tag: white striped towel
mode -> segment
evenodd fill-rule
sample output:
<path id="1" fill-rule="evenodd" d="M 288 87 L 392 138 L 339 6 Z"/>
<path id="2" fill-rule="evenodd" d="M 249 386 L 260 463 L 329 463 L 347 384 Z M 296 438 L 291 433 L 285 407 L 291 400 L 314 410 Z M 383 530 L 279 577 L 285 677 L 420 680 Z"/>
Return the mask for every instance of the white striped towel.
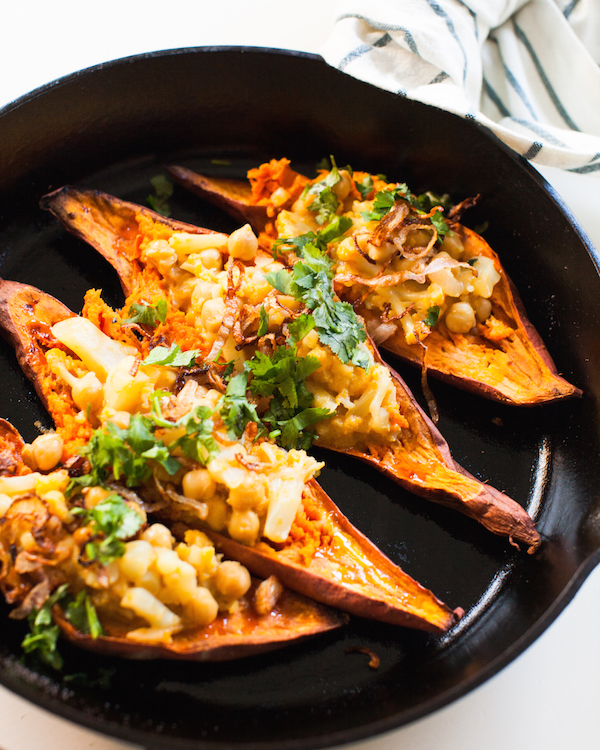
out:
<path id="1" fill-rule="evenodd" d="M 334 30 L 321 52 L 327 63 L 368 83 L 477 121 L 491 129 L 505 143 L 534 163 L 600 176 L 600 66 L 600 0 L 344 0 L 338 3 Z"/>

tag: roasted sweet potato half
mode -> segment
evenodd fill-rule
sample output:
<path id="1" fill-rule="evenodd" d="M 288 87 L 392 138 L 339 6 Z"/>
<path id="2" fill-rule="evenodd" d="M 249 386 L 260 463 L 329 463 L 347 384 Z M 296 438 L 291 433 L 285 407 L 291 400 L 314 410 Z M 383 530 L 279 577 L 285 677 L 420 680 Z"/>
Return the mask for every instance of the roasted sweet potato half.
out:
<path id="1" fill-rule="evenodd" d="M 92 480 L 128 496 L 124 486 L 135 488 L 154 517 L 168 523 L 219 531 L 218 548 L 262 577 L 275 576 L 288 588 L 353 614 L 435 632 L 446 631 L 459 616 L 390 561 L 344 517 L 312 477 L 322 466 L 300 449 L 287 451 L 255 436 L 250 428 L 237 440 L 226 431 L 220 392 L 194 380 L 195 371 L 177 393 L 164 390 L 167 385 L 175 386 L 186 368 L 152 365 L 129 353 L 139 341 L 131 334 L 129 346 L 105 335 L 86 318 L 78 317 L 40 291 L 12 282 L 0 282 L 0 310 L 11 311 L 3 317 L 5 333 L 17 350 L 30 353 L 26 370 L 39 383 L 39 390 L 57 426 L 57 436 L 64 442 L 63 457 L 79 476 L 74 482 L 86 487 Z M 65 412 L 79 425 L 76 434 L 62 427 Z M 112 321 L 124 320 L 129 303 L 122 312 L 112 311 L 105 317 Z M 113 364 L 104 376 L 101 371 L 108 355 Z M 42 327 L 49 334 L 42 342 L 35 334 Z M 72 452 L 72 445 L 81 446 L 81 458 Z M 100 386 L 85 390 L 95 377 Z M 122 390 L 114 393 L 117 380 Z M 40 318 L 45 313 L 53 322 Z"/>
<path id="2" fill-rule="evenodd" d="M 115 266 L 128 293 L 149 298 L 160 288 L 172 309 L 196 330 L 198 352 L 209 361 L 218 356 L 256 374 L 267 352 L 276 359 L 290 354 L 290 347 L 276 350 L 279 342 L 289 340 L 290 323 L 296 326 L 310 308 L 317 319 L 315 310 L 273 287 L 270 282 L 288 284 L 291 271 L 264 252 L 248 226 L 229 236 L 214 234 L 195 239 L 167 226 L 168 221 L 143 209 L 137 212 L 137 238 L 130 220 L 126 246 L 117 233 L 120 222 L 112 216 L 123 210 L 123 202 L 103 194 L 66 187 L 44 197 L 41 204 L 54 213 L 70 231 L 87 241 Z M 315 262 L 321 267 L 303 286 L 317 288 L 329 321 L 339 315 L 338 332 L 324 343 L 316 328 L 294 343 L 293 354 L 312 366 L 304 386 L 312 397 L 310 406 L 328 417 L 314 423 L 318 445 L 356 456 L 372 464 L 414 493 L 454 508 L 475 519 L 491 531 L 526 545 L 531 552 L 539 546 L 540 537 L 524 508 L 500 492 L 474 479 L 455 464 L 444 439 L 425 415 L 399 376 L 384 364 L 349 305 L 340 305 L 333 297 L 325 258 L 316 251 Z M 166 339 L 185 347 L 189 341 L 184 326 L 169 331 Z M 125 262 L 124 247 L 130 247 L 129 268 Z M 137 209 L 130 203 L 125 210 L 130 217 Z M 355 362 L 346 356 L 351 345 Z"/>
<path id="3" fill-rule="evenodd" d="M 456 386 L 497 401 L 520 406 L 532 406 L 582 394 L 580 390 L 560 376 L 542 340 L 528 319 L 518 294 L 494 252 L 481 236 L 458 223 L 459 210 L 450 211 L 447 223 L 442 220 L 433 195 L 414 197 L 405 186 L 387 184 L 375 176 L 341 170 L 331 189 L 337 212 L 352 219 L 349 230 L 328 247 L 336 262 L 336 288 L 341 297 L 350 301 L 361 315 L 378 346 Z M 286 160 L 273 161 L 249 172 L 249 183 L 205 177 L 183 167 L 169 167 L 169 174 L 179 183 L 272 238 L 290 237 L 320 228 L 319 215 L 309 209 L 318 203 L 310 189 L 334 179 L 332 171 L 321 173 L 315 181 L 294 173 Z M 309 190 L 303 200 L 296 186 L 303 185 Z"/>
<path id="4" fill-rule="evenodd" d="M 178 543 L 163 524 L 148 524 L 143 506 L 113 493 L 92 508 L 85 505 L 100 488 L 89 489 L 85 498 L 66 499 L 65 491 L 69 478 L 64 468 L 45 474 L 23 468 L 21 475 L 0 478 L 2 493 L 0 529 L 0 587 L 8 603 L 15 605 L 10 617 L 29 620 L 33 631 L 23 640 L 26 651 L 39 650 L 44 659 L 58 667 L 52 632 L 56 623 L 68 640 L 95 652 L 136 659 L 163 658 L 220 661 L 260 653 L 339 627 L 346 621 L 343 615 L 282 588 L 274 577 L 266 580 L 251 579 L 246 569 L 237 563 L 221 560 L 206 536 L 177 525 L 181 539 Z M 109 536 L 107 515 L 121 522 L 121 534 Z"/>

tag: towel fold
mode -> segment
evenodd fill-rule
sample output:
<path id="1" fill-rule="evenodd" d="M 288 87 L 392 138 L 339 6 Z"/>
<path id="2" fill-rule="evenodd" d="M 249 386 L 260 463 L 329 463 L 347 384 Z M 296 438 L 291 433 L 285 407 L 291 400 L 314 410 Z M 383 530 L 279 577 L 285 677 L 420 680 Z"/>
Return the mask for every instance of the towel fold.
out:
<path id="1" fill-rule="evenodd" d="M 344 0 L 339 3 L 333 32 L 320 53 L 329 64 L 359 79 L 407 97 L 473 119 L 488 127 L 505 143 L 531 162 L 600 177 L 600 69 L 595 59 L 600 59 L 600 4 L 598 0 Z"/>

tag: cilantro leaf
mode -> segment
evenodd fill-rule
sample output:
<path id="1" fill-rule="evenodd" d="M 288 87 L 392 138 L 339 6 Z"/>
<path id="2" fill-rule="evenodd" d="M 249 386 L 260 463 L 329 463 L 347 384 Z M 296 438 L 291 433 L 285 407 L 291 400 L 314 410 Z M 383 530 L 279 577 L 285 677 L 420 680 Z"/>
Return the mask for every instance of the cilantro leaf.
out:
<path id="1" fill-rule="evenodd" d="M 198 406 L 189 413 L 184 415 L 171 425 L 175 428 L 181 427 L 185 428 L 185 434 L 180 437 L 169 445 L 169 451 L 179 448 L 184 455 L 202 465 L 206 465 L 219 451 L 218 444 L 213 436 L 214 422 L 212 418 L 213 411 L 208 406 Z"/>
<path id="2" fill-rule="evenodd" d="M 309 208 L 310 211 L 316 214 L 315 219 L 318 225 L 323 225 L 335 214 L 340 203 L 335 193 L 332 188 L 340 182 L 341 178 L 333 157 L 331 157 L 332 166 L 327 175 L 321 180 L 314 183 L 303 192 L 303 197 L 310 195 L 314 196 Z"/>
<path id="3" fill-rule="evenodd" d="M 174 344 L 169 347 L 158 346 L 151 350 L 147 357 L 142 362 L 143 365 L 153 365 L 177 367 L 190 367 L 200 355 L 199 350 L 191 350 L 183 352 L 178 344 Z"/>
<path id="4" fill-rule="evenodd" d="M 168 201 L 171 197 L 173 193 L 173 184 L 163 175 L 157 175 L 150 180 L 156 194 L 147 196 L 147 202 L 154 211 L 168 217 L 171 213 L 171 209 Z"/>
<path id="5" fill-rule="evenodd" d="M 288 324 L 288 329 L 290 336 L 290 340 L 292 343 L 296 343 L 305 337 L 315 326 L 315 321 L 313 317 L 305 313 L 304 313 Z"/>
<path id="6" fill-rule="evenodd" d="M 97 539 L 87 543 L 85 549 L 88 560 L 96 561 L 105 566 L 125 553 L 125 545 L 123 540 L 133 537 L 143 524 L 143 519 L 140 514 L 131 508 L 120 495 L 113 493 L 92 508 L 75 508 L 72 512 L 83 517 L 84 521 L 89 524 L 94 534 L 103 537 L 98 541 Z"/>
<path id="7" fill-rule="evenodd" d="M 367 174 L 360 182 L 355 182 L 355 186 L 364 201 L 373 190 L 373 183 L 371 175 Z"/>
<path id="8" fill-rule="evenodd" d="M 373 209 L 368 212 L 361 212 L 362 217 L 368 221 L 379 221 L 390 212 L 396 201 L 401 199 L 406 200 L 416 213 L 421 215 L 428 213 L 434 205 L 442 206 L 441 202 L 432 205 L 430 194 L 423 194 L 417 198 L 410 190 L 407 185 L 403 183 L 392 188 L 377 192 L 373 202 Z M 440 238 L 451 231 L 440 210 L 436 211 L 430 218 L 432 224 L 436 229 Z"/>
<path id="9" fill-rule="evenodd" d="M 326 253 L 327 242 L 319 243 L 314 234 L 309 233 L 289 241 L 297 248 L 300 259 L 294 265 L 292 271 L 282 269 L 278 272 L 264 275 L 271 285 L 282 293 L 290 294 L 303 303 L 312 311 L 316 330 L 322 343 L 327 344 L 343 363 L 351 363 L 368 370 L 371 363 L 370 355 L 359 345 L 366 340 L 366 333 L 350 304 L 335 299 L 333 291 L 334 262 Z M 335 231 L 345 231 L 345 223 L 337 222 Z M 316 239 L 310 241 L 311 234 Z"/>
<path id="10" fill-rule="evenodd" d="M 166 300 L 161 298 L 156 301 L 153 305 L 148 305 L 144 303 L 135 303 L 130 306 L 129 311 L 130 318 L 123 320 L 123 324 L 134 323 L 155 327 L 160 323 L 165 323 L 167 314 L 167 304 Z"/>
<path id="11" fill-rule="evenodd" d="M 222 419 L 231 437 L 241 437 L 248 423 L 254 422 L 261 427 L 261 421 L 256 411 L 256 407 L 248 400 L 247 395 L 248 371 L 243 371 L 230 379 L 225 393 L 219 403 L 218 408 Z"/>
<path id="12" fill-rule="evenodd" d="M 77 595 L 76 598 L 68 603 L 65 608 L 65 616 L 74 626 L 79 632 L 90 635 L 95 639 L 104 634 L 104 631 L 101 625 L 95 608 L 89 596 L 85 590 L 81 590 Z"/>
<path id="13" fill-rule="evenodd" d="M 269 324 L 269 318 L 263 303 L 260 309 L 260 322 L 259 327 L 257 333 L 258 338 L 262 337 L 268 332 Z"/>
<path id="14" fill-rule="evenodd" d="M 307 427 L 331 415 L 327 409 L 312 407 L 313 395 L 304 382 L 321 364 L 316 357 L 298 357 L 296 345 L 289 346 L 285 345 L 276 348 L 271 357 L 257 351 L 252 359 L 245 362 L 245 369 L 251 372 L 253 377 L 249 384 L 249 389 L 254 395 L 270 398 L 268 411 L 262 416 L 262 422 L 271 431 L 279 436 L 278 443 L 286 448 L 308 448 L 312 442 L 314 434 L 305 432 Z"/>
<path id="15" fill-rule="evenodd" d="M 433 328 L 436 324 L 439 318 L 440 310 L 440 306 L 436 305 L 429 308 L 425 317 L 424 322 L 429 328 Z"/>
<path id="16" fill-rule="evenodd" d="M 62 584 L 46 600 L 41 608 L 32 611 L 28 616 L 30 631 L 23 640 L 21 645 L 25 653 L 35 652 L 43 662 L 57 670 L 62 668 L 63 660 L 56 648 L 57 641 L 59 634 L 59 627 L 53 623 L 51 611 L 54 605 L 64 597 L 67 593 L 68 584 Z"/>

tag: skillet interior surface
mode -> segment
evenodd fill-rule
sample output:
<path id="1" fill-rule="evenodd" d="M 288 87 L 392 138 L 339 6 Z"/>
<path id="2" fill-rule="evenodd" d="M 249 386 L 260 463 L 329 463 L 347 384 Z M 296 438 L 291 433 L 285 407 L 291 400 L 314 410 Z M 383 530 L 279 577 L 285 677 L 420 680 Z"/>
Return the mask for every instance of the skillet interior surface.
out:
<path id="1" fill-rule="evenodd" d="M 41 195 L 66 183 L 101 189 L 144 204 L 162 164 L 177 163 L 214 174 L 244 178 L 246 169 L 272 157 L 289 156 L 300 171 L 311 172 L 323 156 L 408 183 L 413 191 L 449 192 L 456 201 L 481 192 L 481 201 L 464 219 L 474 229 L 487 221 L 486 238 L 497 251 L 524 298 L 525 306 L 564 376 L 584 390 L 583 399 L 525 410 L 499 405 L 431 380 L 441 415 L 440 426 L 459 464 L 521 502 L 533 514 L 545 542 L 535 557 L 521 553 L 464 517 L 410 495 L 370 468 L 330 453 L 321 483 L 350 519 L 394 560 L 451 606 L 462 606 L 467 614 L 455 629 L 442 639 L 353 618 L 347 628 L 278 652 L 226 664 L 144 663 L 106 659 L 63 646 L 64 672 L 56 675 L 21 657 L 22 624 L 0 617 L 0 678 L 6 686 L 50 710 L 91 727 L 154 748 L 313 748 L 357 740 L 401 725 L 438 708 L 481 683 L 522 651 L 558 614 L 597 559 L 600 542 L 600 463 L 589 458 L 598 455 L 599 281 L 592 249 L 536 172 L 473 123 L 367 86 L 328 67 L 318 57 L 269 50 L 216 48 L 162 53 L 119 61 L 76 74 L 18 101 L 0 114 L 0 276 L 34 284 L 79 311 L 87 288 L 102 288 L 107 303 L 119 306 L 123 298 L 113 270 L 81 242 L 67 235 L 51 216 L 37 208 Z M 13 422 L 29 440 L 35 436 L 34 420 L 51 425 L 6 345 L 1 344 L 1 416 Z M 171 204 L 173 217 L 226 232 L 237 226 L 226 216 L 176 187 Z M 356 645 L 371 648 L 382 660 L 378 670 L 369 669 L 367 656 L 347 651 Z M 419 374 L 391 359 L 419 398 Z"/>

